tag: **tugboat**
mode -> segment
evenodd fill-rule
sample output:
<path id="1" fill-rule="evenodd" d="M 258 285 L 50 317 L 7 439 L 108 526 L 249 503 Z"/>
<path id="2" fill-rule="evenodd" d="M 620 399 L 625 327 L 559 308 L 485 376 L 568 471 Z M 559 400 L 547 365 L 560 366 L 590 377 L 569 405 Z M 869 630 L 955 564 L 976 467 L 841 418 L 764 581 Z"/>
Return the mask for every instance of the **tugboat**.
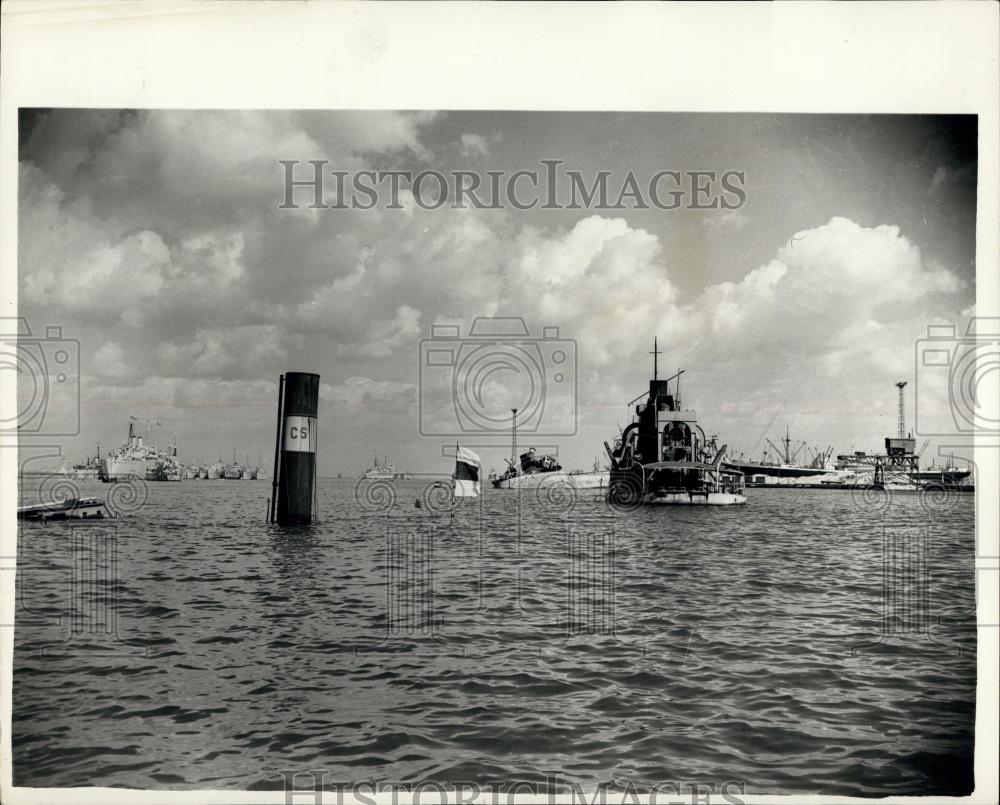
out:
<path id="1" fill-rule="evenodd" d="M 626 507 L 644 504 L 673 505 L 738 505 L 746 503 L 744 475 L 740 472 L 726 468 L 722 463 L 727 447 L 715 448 L 714 439 L 707 439 L 694 410 L 681 408 L 679 389 L 681 370 L 666 380 L 659 380 L 657 372 L 657 346 L 654 338 L 654 377 L 650 380 L 647 402 L 636 406 L 634 419 L 620 434 L 613 449 L 605 441 L 605 447 L 611 460 L 608 500 L 613 505 Z M 670 382 L 676 380 L 674 394 L 670 390 Z"/>

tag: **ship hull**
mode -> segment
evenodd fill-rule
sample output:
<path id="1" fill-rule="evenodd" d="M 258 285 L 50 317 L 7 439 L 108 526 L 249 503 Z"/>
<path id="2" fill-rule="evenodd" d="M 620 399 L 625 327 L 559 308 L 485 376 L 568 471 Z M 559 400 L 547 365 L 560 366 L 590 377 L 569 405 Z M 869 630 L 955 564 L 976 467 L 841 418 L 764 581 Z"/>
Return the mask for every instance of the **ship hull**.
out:
<path id="1" fill-rule="evenodd" d="M 630 508 L 636 505 L 669 506 L 721 506 L 744 505 L 747 501 L 743 479 L 738 473 L 721 471 L 710 465 L 698 462 L 661 462 L 647 465 L 634 464 L 627 469 L 612 471 L 608 491 L 608 500 L 612 505 Z"/>
<path id="2" fill-rule="evenodd" d="M 608 487 L 610 476 L 610 472 L 593 472 L 571 473 L 566 476 L 570 486 L 576 489 L 602 489 Z"/>
<path id="3" fill-rule="evenodd" d="M 18 519 L 38 521 L 76 519 L 101 519 L 108 518 L 113 516 L 106 506 L 104 502 L 94 498 L 80 498 L 51 503 L 26 506 L 18 508 Z"/>
<path id="4" fill-rule="evenodd" d="M 126 480 L 145 479 L 146 475 L 146 462 L 142 459 L 127 459 L 120 458 L 106 460 L 99 477 L 103 482 L 113 482 Z"/>
<path id="5" fill-rule="evenodd" d="M 909 478 L 915 483 L 928 484 L 957 485 L 966 484 L 970 482 L 971 470 L 943 470 L 939 471 L 929 470 L 919 470 L 909 474 Z"/>
<path id="6" fill-rule="evenodd" d="M 695 493 L 679 492 L 659 495 L 652 493 L 647 494 L 643 502 L 648 505 L 664 505 L 719 506 L 742 505 L 747 504 L 746 495 L 724 492 Z"/>
<path id="7" fill-rule="evenodd" d="M 773 465 L 750 463 L 739 463 L 725 462 L 724 468 L 738 471 L 749 477 L 760 475 L 770 478 L 801 478 L 828 475 L 832 476 L 834 471 L 829 469 L 792 466 L 788 465 Z"/>
<path id="8" fill-rule="evenodd" d="M 567 482 L 568 475 L 559 471 L 547 473 L 529 473 L 515 476 L 496 478 L 491 482 L 494 489 L 512 489 L 535 488 L 544 483 L 558 483 L 563 484 Z"/>
<path id="9" fill-rule="evenodd" d="M 492 486 L 496 489 L 510 489 L 535 488 L 541 485 L 556 484 L 575 489 L 594 489 L 607 488 L 609 481 L 610 473 L 606 472 L 570 473 L 556 471 L 544 473 L 529 473 L 517 476 L 494 479 Z"/>

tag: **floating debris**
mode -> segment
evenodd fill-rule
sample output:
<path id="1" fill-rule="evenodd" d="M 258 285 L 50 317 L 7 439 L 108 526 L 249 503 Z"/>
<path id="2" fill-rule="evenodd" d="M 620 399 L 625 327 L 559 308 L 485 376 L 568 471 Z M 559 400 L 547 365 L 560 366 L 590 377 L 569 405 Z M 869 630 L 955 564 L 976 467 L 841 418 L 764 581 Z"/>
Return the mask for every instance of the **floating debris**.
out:
<path id="1" fill-rule="evenodd" d="M 102 519 L 115 517 L 107 507 L 104 501 L 93 497 L 73 498 L 65 500 L 19 507 L 18 512 L 18 520 L 42 521 L 74 519 Z"/>

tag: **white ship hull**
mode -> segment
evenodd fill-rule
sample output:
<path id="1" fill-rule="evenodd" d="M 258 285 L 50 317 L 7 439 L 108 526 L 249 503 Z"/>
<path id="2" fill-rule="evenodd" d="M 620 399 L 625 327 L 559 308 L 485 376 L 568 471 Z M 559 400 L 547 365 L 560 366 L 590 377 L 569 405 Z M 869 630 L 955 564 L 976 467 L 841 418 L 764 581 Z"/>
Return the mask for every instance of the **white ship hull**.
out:
<path id="1" fill-rule="evenodd" d="M 609 482 L 610 474 L 608 471 L 602 472 L 596 472 L 571 473 L 566 475 L 571 487 L 578 489 L 607 488 Z"/>
<path id="2" fill-rule="evenodd" d="M 146 459 L 134 458 L 110 458 L 105 459 L 102 480 L 109 481 L 116 481 L 134 479 L 146 479 Z"/>
<path id="3" fill-rule="evenodd" d="M 575 489 L 590 489 L 607 488 L 609 479 L 609 472 L 568 473 L 561 471 L 554 472 L 530 473 L 507 478 L 498 479 L 493 482 L 493 487 L 497 489 L 511 489 L 536 488 L 542 485 L 557 485 Z"/>
<path id="4" fill-rule="evenodd" d="M 851 472 L 836 470 L 831 470 L 823 473 L 804 476 L 774 476 L 754 474 L 746 476 L 746 482 L 748 486 L 767 486 L 771 487 L 784 486 L 794 487 L 809 486 L 821 486 L 836 483 L 849 483 L 853 481 L 854 476 Z"/>
<path id="5" fill-rule="evenodd" d="M 746 504 L 746 496 L 742 494 L 725 492 L 693 493 L 681 492 L 659 495 L 649 492 L 644 499 L 645 503 L 651 505 L 694 505 L 717 506 L 740 505 Z"/>

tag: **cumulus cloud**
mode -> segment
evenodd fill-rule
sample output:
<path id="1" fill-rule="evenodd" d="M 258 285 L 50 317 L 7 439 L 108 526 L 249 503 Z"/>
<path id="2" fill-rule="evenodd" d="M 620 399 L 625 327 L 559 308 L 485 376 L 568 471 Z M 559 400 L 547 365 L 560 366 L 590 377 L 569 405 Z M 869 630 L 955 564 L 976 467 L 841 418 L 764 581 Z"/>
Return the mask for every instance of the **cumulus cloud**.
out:
<path id="1" fill-rule="evenodd" d="M 927 266 L 918 248 L 894 226 L 863 227 L 848 219 L 834 218 L 825 225 L 793 234 L 770 262 L 749 272 L 742 281 L 721 283 L 706 288 L 698 301 L 684 309 L 695 331 L 712 336 L 703 340 L 717 355 L 723 346 L 731 350 L 733 341 L 740 338 L 750 358 L 746 337 L 752 338 L 753 348 L 789 356 L 822 354 L 826 348 L 842 351 L 845 340 L 871 337 L 871 323 L 883 320 L 892 322 L 912 318 L 921 301 L 936 300 L 942 295 L 954 295 L 963 289 L 963 282 L 944 268 Z"/>
<path id="2" fill-rule="evenodd" d="M 652 337 L 659 336 L 665 367 L 688 366 L 686 393 L 712 407 L 722 426 L 743 431 L 779 401 L 806 394 L 815 410 L 819 400 L 838 417 L 859 408 L 857 389 L 886 376 L 909 373 L 914 343 L 928 322 L 969 307 L 972 293 L 951 268 L 926 258 L 913 240 L 892 221 L 870 226 L 839 216 L 794 233 L 783 231 L 763 259 L 728 274 L 731 280 L 693 286 L 689 278 L 704 269 L 690 250 L 667 247 L 663 237 L 630 218 L 590 215 L 558 224 L 506 210 L 423 210 L 403 191 L 403 210 L 339 211 L 282 210 L 280 158 L 327 159 L 344 171 L 383 166 L 389 156 L 419 163 L 435 151 L 455 154 L 454 132 L 439 150 L 422 144 L 422 132 L 437 119 L 425 113 L 58 112 L 43 121 L 25 146 L 20 173 L 19 277 L 23 309 L 82 333 L 94 400 L 107 393 L 118 407 L 139 399 L 144 406 L 261 408 L 262 427 L 276 395 L 275 377 L 294 365 L 324 374 L 323 399 L 339 412 L 364 405 L 417 427 L 412 408 L 419 376 L 418 343 L 436 322 L 460 324 L 464 335 L 475 317 L 522 316 L 535 338 L 549 325 L 575 344 L 582 421 L 607 431 L 624 401 L 638 394 L 648 374 Z M 692 218 L 697 237 L 745 237 L 754 230 L 743 210 Z M 497 139 L 468 132 L 457 143 L 464 157 L 482 157 L 499 148 Z M 517 381 L 491 377 L 490 397 L 507 402 Z M 930 180 L 933 190 L 957 178 L 944 168 Z"/>

